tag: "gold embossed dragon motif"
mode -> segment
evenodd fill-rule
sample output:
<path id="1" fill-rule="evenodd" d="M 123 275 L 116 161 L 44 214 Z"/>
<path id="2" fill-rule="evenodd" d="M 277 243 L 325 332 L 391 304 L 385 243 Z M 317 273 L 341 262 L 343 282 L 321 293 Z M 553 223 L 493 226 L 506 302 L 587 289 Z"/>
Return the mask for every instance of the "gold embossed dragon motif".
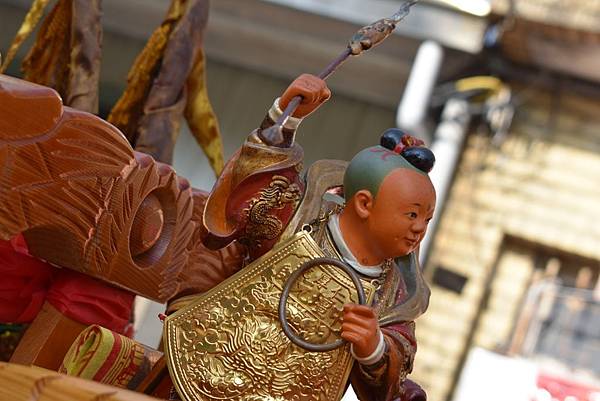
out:
<path id="1" fill-rule="evenodd" d="M 352 365 L 352 359 L 346 346 L 329 352 L 309 352 L 291 343 L 282 330 L 277 315 L 277 309 L 284 281 L 304 262 L 324 254 L 308 234 L 302 232 L 284 242 L 194 303 L 168 318 L 165 325 L 166 352 L 170 370 L 180 394 L 187 400 L 217 400 L 258 401 L 269 400 L 328 401 L 340 398 Z M 357 299 L 351 279 L 339 274 L 332 266 L 321 266 L 307 271 L 292 289 L 287 308 L 288 322 L 301 337 L 313 343 L 328 343 L 338 338 L 343 304 Z M 367 293 L 372 295 L 373 290 L 369 283 L 364 283 Z"/>
<path id="2" fill-rule="evenodd" d="M 280 234 L 283 228 L 283 224 L 281 220 L 272 214 L 273 210 L 281 209 L 291 203 L 294 209 L 301 196 L 301 192 L 299 187 L 296 183 L 291 183 L 287 177 L 280 175 L 275 175 L 272 180 L 269 186 L 260 192 L 260 196 L 252 200 L 249 205 L 245 210 L 248 220 L 245 232 L 244 240 L 248 245 L 259 246 L 262 240 L 271 240 L 277 238 Z"/>

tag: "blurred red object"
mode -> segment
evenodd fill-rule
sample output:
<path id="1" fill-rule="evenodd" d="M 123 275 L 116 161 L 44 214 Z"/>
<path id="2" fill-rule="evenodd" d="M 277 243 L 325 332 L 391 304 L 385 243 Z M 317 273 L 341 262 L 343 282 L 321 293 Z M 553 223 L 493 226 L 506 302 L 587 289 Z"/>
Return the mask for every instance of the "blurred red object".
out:
<path id="1" fill-rule="evenodd" d="M 598 398 L 592 398 L 600 393 L 600 387 L 597 387 L 565 378 L 560 376 L 547 373 L 540 373 L 537 380 L 537 387 L 546 391 L 550 394 L 552 398 L 561 401 L 568 401 L 573 400 L 573 396 L 577 401 L 592 401 Z"/>

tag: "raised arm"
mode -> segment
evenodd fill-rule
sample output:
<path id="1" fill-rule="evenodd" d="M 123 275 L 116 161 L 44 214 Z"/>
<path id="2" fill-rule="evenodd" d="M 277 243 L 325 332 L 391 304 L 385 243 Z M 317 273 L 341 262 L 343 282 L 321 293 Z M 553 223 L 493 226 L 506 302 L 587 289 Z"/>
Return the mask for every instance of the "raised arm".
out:
<path id="1" fill-rule="evenodd" d="M 303 118 L 314 111 L 330 97 L 330 92 L 323 80 L 311 75 L 303 74 L 295 80 L 274 103 L 260 126 L 250 134 L 242 146 L 227 163 L 223 172 L 212 190 L 205 209 L 203 220 L 208 233 L 204 241 L 207 247 L 214 249 L 221 248 L 235 240 L 248 246 L 252 260 L 268 251 L 277 240 L 290 219 L 303 193 L 304 187 L 299 175 L 302 169 L 303 149 L 293 140 L 297 128 Z M 281 147 L 265 142 L 260 135 L 261 131 L 273 125 L 289 101 L 299 94 L 303 99 L 301 105 L 283 127 L 282 131 L 289 141 L 289 146 Z"/>

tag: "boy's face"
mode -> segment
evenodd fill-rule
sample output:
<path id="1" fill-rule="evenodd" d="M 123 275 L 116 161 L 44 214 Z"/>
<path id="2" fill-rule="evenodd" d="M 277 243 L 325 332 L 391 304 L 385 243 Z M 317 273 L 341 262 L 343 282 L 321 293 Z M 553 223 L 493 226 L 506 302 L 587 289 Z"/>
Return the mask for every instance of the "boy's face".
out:
<path id="1" fill-rule="evenodd" d="M 396 169 L 385 177 L 374 200 L 368 219 L 367 227 L 369 232 L 364 234 L 370 236 L 377 251 L 383 258 L 393 258 L 407 255 L 416 249 L 425 235 L 427 226 L 433 215 L 436 200 L 435 191 L 429 177 L 409 169 Z"/>

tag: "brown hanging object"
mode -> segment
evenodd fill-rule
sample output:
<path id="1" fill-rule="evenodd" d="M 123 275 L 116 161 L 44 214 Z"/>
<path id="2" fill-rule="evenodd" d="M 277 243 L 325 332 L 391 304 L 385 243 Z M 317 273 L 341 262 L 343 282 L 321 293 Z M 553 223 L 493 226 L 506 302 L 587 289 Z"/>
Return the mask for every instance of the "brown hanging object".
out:
<path id="1" fill-rule="evenodd" d="M 65 105 L 73 107 L 83 111 L 98 113 L 98 85 L 100 68 L 102 32 L 101 18 L 101 0 L 60 0 L 43 22 L 35 43 L 23 62 L 23 73 L 26 80 L 54 88 L 60 93 Z"/>
<path id="2" fill-rule="evenodd" d="M 69 65 L 68 88 L 64 98 L 65 104 L 76 109 L 97 114 L 99 105 L 99 81 L 102 44 L 101 0 L 72 0 L 71 44 Z"/>
<path id="3" fill-rule="evenodd" d="M 170 34 L 185 10 L 185 0 L 173 0 L 165 19 L 159 27 L 152 34 L 143 50 L 137 57 L 128 74 L 128 81 L 126 89 L 106 119 L 121 130 L 132 144 L 135 142 L 136 130 L 140 119 L 143 113 L 143 107 L 153 81 L 158 72 Z"/>
<path id="4" fill-rule="evenodd" d="M 179 128 L 187 101 L 186 82 L 192 70 L 196 56 L 202 44 L 203 29 L 206 24 L 208 15 L 208 2 L 204 0 L 187 0 L 186 5 L 186 10 L 171 33 L 163 56 L 162 63 L 144 104 L 143 113 L 137 128 L 137 137 L 134 144 L 135 149 L 153 156 L 161 162 L 171 163 L 176 139 L 179 132 Z"/>
<path id="5" fill-rule="evenodd" d="M 28 12 L 8 51 L 4 60 L 0 67 L 0 73 L 4 73 L 16 55 L 18 50 L 22 44 L 30 35 L 37 25 L 42 16 L 45 9 L 49 2 L 49 0 L 34 0 L 32 6 Z"/>
<path id="6" fill-rule="evenodd" d="M 128 87 L 107 120 L 122 129 L 136 150 L 152 155 L 157 160 L 171 164 L 175 144 L 179 131 L 181 120 L 184 114 L 196 139 L 204 150 L 217 174 L 222 170 L 223 163 L 222 148 L 217 121 L 209 101 L 205 85 L 204 62 L 202 51 L 203 32 L 208 18 L 208 0 L 174 0 L 166 19 L 153 35 L 142 53 L 130 71 Z"/>
<path id="7" fill-rule="evenodd" d="M 33 46 L 25 58 L 22 64 L 22 68 L 25 80 L 43 85 L 52 87 L 64 97 L 67 85 L 69 51 L 69 40 L 64 39 L 70 37 L 70 30 L 72 6 L 71 0 L 61 0 L 55 6 L 48 15 L 43 22 Z"/>
<path id="8" fill-rule="evenodd" d="M 189 128 L 196 140 L 202 148 L 208 159 L 216 175 L 219 176 L 223 169 L 224 164 L 223 155 L 223 147 L 217 119 L 210 103 L 206 86 L 205 71 L 205 60 L 203 52 L 201 48 L 197 56 L 193 69 L 188 78 L 187 84 L 188 90 L 188 97 L 185 111 L 185 115 Z"/>

